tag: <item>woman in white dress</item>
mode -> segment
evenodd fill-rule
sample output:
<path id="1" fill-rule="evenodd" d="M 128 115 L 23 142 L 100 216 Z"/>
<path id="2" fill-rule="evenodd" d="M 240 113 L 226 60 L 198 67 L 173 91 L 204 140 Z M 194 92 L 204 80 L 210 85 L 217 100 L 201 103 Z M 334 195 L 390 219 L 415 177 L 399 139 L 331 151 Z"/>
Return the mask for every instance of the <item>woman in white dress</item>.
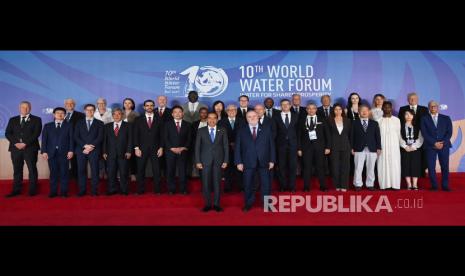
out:
<path id="1" fill-rule="evenodd" d="M 401 181 L 401 167 L 400 144 L 401 137 L 400 130 L 400 120 L 396 117 L 392 116 L 392 103 L 388 101 L 385 101 L 382 106 L 383 116 L 378 122 L 380 130 L 382 151 L 377 160 L 378 178 L 380 189 L 390 189 L 399 190 Z"/>
<path id="2" fill-rule="evenodd" d="M 382 94 L 376 94 L 373 98 L 372 108 L 371 111 L 371 115 L 373 120 L 378 121 L 383 115 L 382 106 L 385 100 L 385 96 Z"/>

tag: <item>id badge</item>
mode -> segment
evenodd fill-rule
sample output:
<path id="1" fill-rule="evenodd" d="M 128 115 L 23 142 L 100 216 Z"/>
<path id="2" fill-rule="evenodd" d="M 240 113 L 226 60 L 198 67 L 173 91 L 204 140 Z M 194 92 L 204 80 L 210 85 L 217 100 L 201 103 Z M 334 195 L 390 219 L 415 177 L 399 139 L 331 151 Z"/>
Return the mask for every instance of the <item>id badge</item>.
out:
<path id="1" fill-rule="evenodd" d="M 316 131 L 314 130 L 310 131 L 309 132 L 309 136 L 310 140 L 316 140 L 317 138 Z"/>

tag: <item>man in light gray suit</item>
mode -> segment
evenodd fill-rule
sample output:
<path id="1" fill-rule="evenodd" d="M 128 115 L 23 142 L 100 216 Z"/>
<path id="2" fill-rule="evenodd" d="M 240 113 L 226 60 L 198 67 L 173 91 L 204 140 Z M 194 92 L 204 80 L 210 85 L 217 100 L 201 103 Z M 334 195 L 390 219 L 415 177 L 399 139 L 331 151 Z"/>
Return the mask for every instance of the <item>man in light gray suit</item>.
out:
<path id="1" fill-rule="evenodd" d="M 198 102 L 198 93 L 195 91 L 190 91 L 188 95 L 188 98 L 189 102 L 183 105 L 184 115 L 183 119 L 187 122 L 192 123 L 200 119 L 199 116 L 199 109 L 203 107 L 208 108 L 205 104 Z"/>
<path id="2" fill-rule="evenodd" d="M 212 112 L 208 114 L 207 121 L 208 125 L 198 130 L 195 146 L 195 160 L 196 166 L 201 172 L 202 188 L 205 201 L 205 206 L 202 210 L 203 212 L 207 212 L 212 209 L 211 204 L 210 185 L 213 185 L 214 199 L 213 209 L 219 213 L 223 210 L 220 206 L 220 188 L 222 169 L 226 169 L 229 158 L 228 136 L 225 128 L 217 125 L 218 117 L 216 113 Z"/>

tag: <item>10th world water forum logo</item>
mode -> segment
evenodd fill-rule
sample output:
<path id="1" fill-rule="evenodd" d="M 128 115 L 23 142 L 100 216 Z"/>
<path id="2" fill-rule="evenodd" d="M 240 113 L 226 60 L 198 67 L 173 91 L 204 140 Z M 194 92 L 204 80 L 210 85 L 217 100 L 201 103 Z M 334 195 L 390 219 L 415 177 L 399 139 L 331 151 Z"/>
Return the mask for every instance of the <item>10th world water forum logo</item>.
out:
<path id="1" fill-rule="evenodd" d="M 222 94 L 227 88 L 228 84 L 228 77 L 223 69 L 212 66 L 191 66 L 185 70 L 179 74 L 187 76 L 187 78 L 184 91 L 187 96 L 188 92 L 193 90 L 197 91 L 200 97 L 215 97 Z"/>

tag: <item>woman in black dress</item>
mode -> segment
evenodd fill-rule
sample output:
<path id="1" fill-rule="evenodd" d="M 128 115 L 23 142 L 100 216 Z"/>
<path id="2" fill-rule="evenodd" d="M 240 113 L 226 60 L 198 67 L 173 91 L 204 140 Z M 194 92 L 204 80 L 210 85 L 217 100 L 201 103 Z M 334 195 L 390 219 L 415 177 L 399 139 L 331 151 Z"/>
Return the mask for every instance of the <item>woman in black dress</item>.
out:
<path id="1" fill-rule="evenodd" d="M 400 142 L 401 150 L 401 175 L 406 179 L 407 185 L 409 190 L 418 190 L 418 184 L 417 186 L 418 179 L 421 175 L 422 165 L 422 157 L 421 150 L 419 150 L 423 143 L 423 138 L 421 134 L 420 127 L 414 124 L 415 120 L 415 116 L 412 110 L 407 110 L 404 115 L 405 123 L 401 124 L 401 136 L 402 138 Z"/>
<path id="2" fill-rule="evenodd" d="M 355 92 L 354 92 L 350 94 L 347 101 L 347 106 L 345 110 L 346 115 L 348 119 L 353 120 L 359 119 L 359 117 L 358 108 L 361 103 L 361 99 L 359 94 Z"/>

